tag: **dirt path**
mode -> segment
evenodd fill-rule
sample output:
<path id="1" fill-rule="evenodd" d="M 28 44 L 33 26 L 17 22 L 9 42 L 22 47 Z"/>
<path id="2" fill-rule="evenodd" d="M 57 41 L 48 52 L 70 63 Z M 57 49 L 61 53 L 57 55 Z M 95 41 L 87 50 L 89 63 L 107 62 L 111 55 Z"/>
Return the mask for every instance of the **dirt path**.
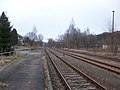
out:
<path id="1" fill-rule="evenodd" d="M 16 62 L 8 68 L 7 68 L 3 71 L 0 73 L 0 77 L 1 81 L 3 81 L 6 85 L 8 87 L 2 88 L 0 88 L 0 90 L 44 90 L 45 88 L 44 73 L 43 61 L 42 61 L 41 57 L 43 56 L 41 52 L 35 53 L 37 52 L 31 54 L 33 55 L 28 58 L 24 60 L 18 61 Z"/>

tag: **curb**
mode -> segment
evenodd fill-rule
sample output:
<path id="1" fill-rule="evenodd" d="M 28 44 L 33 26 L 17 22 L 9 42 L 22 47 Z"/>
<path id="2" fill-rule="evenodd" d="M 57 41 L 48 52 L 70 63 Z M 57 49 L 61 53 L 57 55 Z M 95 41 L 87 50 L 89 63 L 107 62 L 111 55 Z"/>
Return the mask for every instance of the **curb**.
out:
<path id="1" fill-rule="evenodd" d="M 53 90 L 52 84 L 49 72 L 48 68 L 47 63 L 46 57 L 44 55 L 44 63 L 45 75 L 45 86 L 46 86 L 45 90 Z"/>

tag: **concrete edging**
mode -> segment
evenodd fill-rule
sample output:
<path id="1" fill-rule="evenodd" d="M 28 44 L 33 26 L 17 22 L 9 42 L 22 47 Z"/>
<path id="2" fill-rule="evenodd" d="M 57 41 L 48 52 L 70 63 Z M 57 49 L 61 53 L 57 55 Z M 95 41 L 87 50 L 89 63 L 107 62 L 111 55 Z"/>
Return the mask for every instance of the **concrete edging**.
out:
<path id="1" fill-rule="evenodd" d="M 44 63 L 45 75 L 45 86 L 46 86 L 45 90 L 53 90 L 52 84 L 49 72 L 48 68 L 47 63 L 46 57 L 44 55 Z"/>

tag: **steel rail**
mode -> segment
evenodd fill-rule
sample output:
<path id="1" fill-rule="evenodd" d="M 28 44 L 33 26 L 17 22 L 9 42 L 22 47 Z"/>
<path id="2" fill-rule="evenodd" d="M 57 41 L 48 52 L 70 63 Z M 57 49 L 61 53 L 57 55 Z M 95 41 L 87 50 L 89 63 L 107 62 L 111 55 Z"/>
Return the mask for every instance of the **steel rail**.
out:
<path id="1" fill-rule="evenodd" d="M 101 62 L 88 58 L 77 55 L 69 52 L 65 52 L 54 49 L 55 50 L 66 55 L 70 56 L 79 60 L 81 60 L 85 62 L 89 63 L 98 67 L 105 69 L 109 71 L 120 75 L 120 72 L 114 69 L 113 68 L 119 69 L 117 66 L 115 66 Z M 110 67 L 112 67 L 112 68 L 108 68 L 108 67 L 102 65 L 102 64 L 106 65 Z M 88 62 L 88 60 L 89 60 L 89 61 Z M 94 64 L 94 62 L 95 62 L 95 63 Z M 96 64 L 97 63 L 99 64 Z M 101 65 L 100 66 L 100 64 L 101 64 Z"/>
<path id="2" fill-rule="evenodd" d="M 119 58 L 115 58 L 106 56 L 96 54 L 96 55 L 89 54 L 84 52 L 75 51 L 66 49 L 61 48 L 61 50 L 63 50 L 76 53 L 85 54 L 90 56 L 94 56 L 103 58 L 104 59 L 113 60 L 117 62 L 120 62 L 120 59 Z"/>
<path id="3" fill-rule="evenodd" d="M 45 51 L 49 59 L 52 63 L 58 73 L 62 80 L 61 80 L 64 84 L 66 88 L 66 90 L 72 90 L 70 86 L 69 85 L 60 71 L 57 67 L 56 65 L 48 53 L 46 49 L 45 50 Z"/>
<path id="4" fill-rule="evenodd" d="M 119 69 L 120 69 L 120 66 L 116 66 L 111 64 L 100 61 L 99 61 L 92 59 L 81 56 L 74 53 L 68 50 L 67 51 L 63 49 L 62 50 L 74 55 L 79 57 L 87 59 L 92 61 L 106 65 L 112 67 Z"/>
<path id="5" fill-rule="evenodd" d="M 99 88 L 101 90 L 108 90 L 106 88 L 96 81 L 83 72 L 78 69 L 74 66 L 67 62 L 62 58 L 49 49 L 48 48 L 49 51 L 61 60 L 65 63 L 76 71 L 80 74 L 85 78 L 91 82 L 96 86 L 98 87 L 96 88 Z"/>

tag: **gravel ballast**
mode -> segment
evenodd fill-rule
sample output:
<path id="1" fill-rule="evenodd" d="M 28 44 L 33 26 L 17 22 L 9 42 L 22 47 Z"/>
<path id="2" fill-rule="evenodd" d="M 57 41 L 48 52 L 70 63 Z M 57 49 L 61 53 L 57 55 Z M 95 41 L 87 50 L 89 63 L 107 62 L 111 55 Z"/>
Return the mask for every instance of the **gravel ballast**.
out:
<path id="1" fill-rule="evenodd" d="M 107 71 L 107 70 L 102 69 L 93 65 L 87 63 L 80 60 L 78 60 L 74 58 L 67 56 L 68 55 L 63 56 L 63 55 L 59 53 L 57 54 L 62 56 L 60 57 L 62 57 L 67 61 L 81 70 L 87 74 L 91 77 L 98 81 L 99 82 L 106 87 L 107 87 L 108 90 L 119 90 L 120 86 L 120 76 L 119 76 Z"/>

